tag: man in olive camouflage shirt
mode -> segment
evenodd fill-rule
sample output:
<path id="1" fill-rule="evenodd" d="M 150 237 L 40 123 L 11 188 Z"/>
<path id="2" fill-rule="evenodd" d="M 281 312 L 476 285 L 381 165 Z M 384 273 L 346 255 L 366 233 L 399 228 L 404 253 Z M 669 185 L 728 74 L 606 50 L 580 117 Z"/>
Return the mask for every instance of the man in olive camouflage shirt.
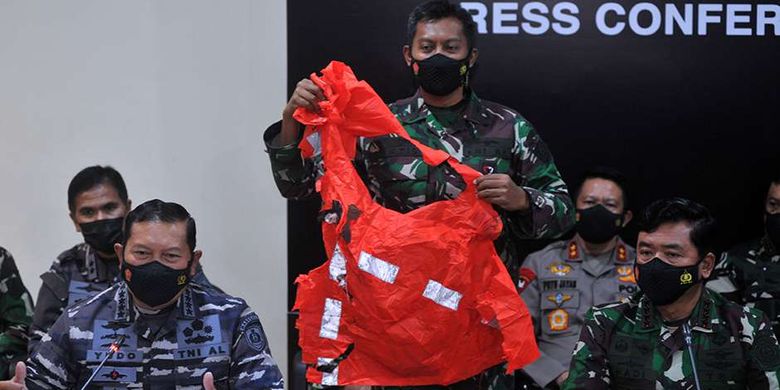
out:
<path id="1" fill-rule="evenodd" d="M 0 380 L 10 379 L 12 366 L 17 361 L 23 360 L 27 357 L 28 329 L 32 320 L 33 306 L 31 298 L 20 277 L 15 261 L 9 252 L 0 246 Z"/>
<path id="2" fill-rule="evenodd" d="M 585 323 L 575 348 L 569 376 L 562 389 L 777 389 L 780 372 L 780 348 L 769 321 L 761 311 L 741 306 L 727 300 L 717 293 L 704 287 L 704 283 L 714 268 L 713 236 L 714 220 L 703 206 L 687 200 L 678 198 L 652 203 L 645 212 L 645 223 L 638 237 L 636 266 L 640 291 L 627 302 L 596 306 L 586 314 Z"/>
<path id="3" fill-rule="evenodd" d="M 780 337 L 780 180 L 780 176 L 771 181 L 765 201 L 764 234 L 734 247 L 722 255 L 721 259 L 715 269 L 716 279 L 709 283 L 709 287 L 735 302 L 760 309 L 769 317 L 777 337 Z"/>
<path id="4" fill-rule="evenodd" d="M 547 147 L 529 122 L 514 110 L 479 98 L 469 87 L 469 73 L 479 55 L 475 47 L 476 25 L 467 11 L 446 1 L 428 1 L 414 9 L 408 21 L 408 45 L 403 48 L 404 58 L 420 87 L 414 96 L 391 104 L 390 108 L 412 138 L 428 146 L 446 151 L 456 159 L 485 174 L 476 181 L 478 196 L 494 205 L 501 216 L 505 227 L 495 244 L 498 252 L 515 280 L 519 264 L 517 247 L 521 239 L 555 238 L 573 226 L 574 209 L 566 187 Z M 354 161 L 374 199 L 384 207 L 406 213 L 429 203 L 454 198 L 465 188 L 465 183 L 447 163 L 436 167 L 425 165 L 420 152 L 409 142 L 395 135 L 360 139 Z M 319 102 L 325 99 L 322 92 L 309 78 L 299 82 L 283 113 L 282 121 L 269 127 L 264 136 L 277 186 L 284 197 L 297 200 L 315 193 L 315 182 L 322 172 L 316 133 L 305 141 L 314 148 L 314 158 L 304 160 L 298 147 L 303 127 L 291 116 L 300 106 L 317 112 Z M 513 378 L 494 368 L 475 378 L 446 387 L 452 389 L 514 388 Z"/>

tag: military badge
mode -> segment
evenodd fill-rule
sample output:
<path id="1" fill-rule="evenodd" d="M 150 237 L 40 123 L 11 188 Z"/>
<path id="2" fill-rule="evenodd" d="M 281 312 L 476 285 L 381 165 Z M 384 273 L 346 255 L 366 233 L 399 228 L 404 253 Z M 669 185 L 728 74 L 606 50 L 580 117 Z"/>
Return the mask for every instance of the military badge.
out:
<path id="1" fill-rule="evenodd" d="M 680 284 L 682 285 L 691 283 L 693 279 L 693 277 L 686 269 L 680 277 Z"/>
<path id="2" fill-rule="evenodd" d="M 549 327 L 551 331 L 563 331 L 569 329 L 569 314 L 566 310 L 562 309 L 556 309 L 549 313 L 547 316 Z"/>
<path id="3" fill-rule="evenodd" d="M 623 282 L 636 284 L 635 276 L 633 270 L 633 266 L 618 266 L 616 269 L 618 276 L 619 281 Z"/>
<path id="4" fill-rule="evenodd" d="M 566 276 L 572 269 L 572 267 L 566 264 L 560 263 L 552 263 L 548 268 L 549 271 L 555 275 L 560 276 Z"/>
<path id="5" fill-rule="evenodd" d="M 572 299 L 572 296 L 568 294 L 564 294 L 560 292 L 556 294 L 547 296 L 547 300 L 548 300 L 560 306 L 564 303 Z"/>

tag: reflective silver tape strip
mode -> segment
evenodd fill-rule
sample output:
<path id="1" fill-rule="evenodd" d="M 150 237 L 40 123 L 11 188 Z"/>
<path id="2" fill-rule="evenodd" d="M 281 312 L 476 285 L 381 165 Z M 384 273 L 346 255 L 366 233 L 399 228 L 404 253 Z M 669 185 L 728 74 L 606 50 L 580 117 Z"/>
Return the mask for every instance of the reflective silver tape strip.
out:
<path id="1" fill-rule="evenodd" d="M 374 276 L 387 283 L 393 284 L 397 276 L 400 267 L 375 257 L 365 252 L 361 252 L 359 259 L 358 267 L 362 270 Z"/>
<path id="2" fill-rule="evenodd" d="M 329 274 L 331 279 L 339 282 L 339 286 L 346 287 L 346 282 L 345 278 L 346 276 L 346 260 L 338 244 L 335 247 L 334 252 L 329 265 Z"/>
<path id="3" fill-rule="evenodd" d="M 432 300 L 438 304 L 453 310 L 457 310 L 460 301 L 462 297 L 462 294 L 454 290 L 452 290 L 433 280 L 430 279 L 423 293 L 423 296 Z"/>
<path id="4" fill-rule="evenodd" d="M 336 299 L 326 298 L 325 301 L 324 311 L 321 324 L 320 337 L 335 340 L 337 339 L 338 335 L 340 321 L 342 306 L 342 302 Z"/>
<path id="5" fill-rule="evenodd" d="M 322 385 L 329 386 L 338 386 L 338 366 L 331 372 L 323 372 L 322 377 Z M 334 358 L 325 358 L 319 357 L 316 365 L 321 366 L 329 364 Z"/>
<path id="6" fill-rule="evenodd" d="M 318 132 L 314 132 L 311 134 L 306 138 L 308 143 L 310 144 L 313 150 L 313 156 L 319 156 L 321 153 L 321 142 L 320 133 Z"/>

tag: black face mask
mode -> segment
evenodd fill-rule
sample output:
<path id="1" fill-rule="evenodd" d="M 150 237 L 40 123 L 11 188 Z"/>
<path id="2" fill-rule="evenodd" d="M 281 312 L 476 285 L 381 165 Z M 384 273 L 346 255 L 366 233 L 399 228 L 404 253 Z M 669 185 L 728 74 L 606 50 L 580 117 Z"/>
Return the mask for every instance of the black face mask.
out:
<path id="1" fill-rule="evenodd" d="M 451 93 L 461 86 L 466 86 L 468 81 L 469 67 L 468 55 L 464 60 L 456 60 L 442 54 L 436 54 L 422 61 L 412 60 L 411 68 L 415 79 L 422 89 L 433 95 L 440 96 L 445 96 Z"/>
<path id="2" fill-rule="evenodd" d="M 182 290 L 186 287 L 190 280 L 190 268 L 192 260 L 188 264 L 187 269 L 177 270 L 164 265 L 158 261 L 153 261 L 140 266 L 135 266 L 128 264 L 125 260 L 122 264 L 122 276 L 129 288 L 135 298 L 152 308 L 156 308 L 170 301 Z"/>
<path id="3" fill-rule="evenodd" d="M 121 241 L 122 235 L 122 228 L 124 217 L 101 220 L 94 222 L 79 224 L 81 231 L 86 243 L 99 252 L 111 254 L 115 243 Z"/>
<path id="4" fill-rule="evenodd" d="M 640 288 L 655 306 L 662 306 L 670 304 L 674 302 L 678 299 L 690 288 L 700 282 L 700 278 L 698 267 L 701 260 L 695 265 L 686 267 L 676 267 L 666 263 L 657 257 L 646 263 L 642 264 L 636 263 L 635 266 L 639 272 L 635 271 L 638 277 L 637 282 Z"/>
<path id="5" fill-rule="evenodd" d="M 586 242 L 590 243 L 599 244 L 604 243 L 615 237 L 621 230 L 623 222 L 623 215 L 610 212 L 607 208 L 600 204 L 598 204 L 592 207 L 584 209 L 577 209 L 577 220 L 576 229 L 578 233 Z"/>
<path id="6" fill-rule="evenodd" d="M 776 250 L 780 251 L 780 213 L 771 214 L 767 213 L 766 216 L 765 229 L 768 237 L 773 244 Z"/>

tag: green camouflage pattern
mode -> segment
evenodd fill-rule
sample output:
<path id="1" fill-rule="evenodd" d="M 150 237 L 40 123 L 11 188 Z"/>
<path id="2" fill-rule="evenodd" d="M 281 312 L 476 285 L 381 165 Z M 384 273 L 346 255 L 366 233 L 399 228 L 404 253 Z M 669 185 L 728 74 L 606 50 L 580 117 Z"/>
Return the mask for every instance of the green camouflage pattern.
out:
<path id="1" fill-rule="evenodd" d="M 768 238 L 764 236 L 738 245 L 728 251 L 723 253 L 715 269 L 715 279 L 707 285 L 728 298 L 740 304 L 756 308 L 764 312 L 771 321 L 776 337 L 780 337 L 780 253 Z"/>
<path id="2" fill-rule="evenodd" d="M 658 312 L 640 291 L 626 302 L 609 304 L 593 307 L 587 314 L 580 338 L 575 347 L 569 377 L 561 389 L 696 389 L 690 355 L 686 347 L 681 327 L 671 328 L 664 325 Z M 766 316 L 758 310 L 741 306 L 727 300 L 717 293 L 705 288 L 690 318 L 693 351 L 696 357 L 696 368 L 702 389 L 778 389 L 778 376 L 780 372 L 780 347 Z"/>
<path id="3" fill-rule="evenodd" d="M 514 279 L 519 265 L 517 245 L 522 239 L 554 238 L 566 232 L 574 224 L 574 209 L 566 187 L 547 147 L 530 123 L 518 113 L 501 105 L 480 99 L 472 92 L 467 103 L 451 126 L 444 127 L 426 105 L 418 90 L 415 96 L 393 103 L 389 107 L 412 138 L 428 146 L 445 151 L 469 166 L 485 174 L 496 173 L 507 174 L 529 194 L 530 210 L 526 212 L 508 212 L 499 209 L 505 228 L 496 243 L 497 250 Z M 401 212 L 407 212 L 432 202 L 454 198 L 466 185 L 448 164 L 432 168 L 423 162 L 420 151 L 402 138 L 391 135 L 359 139 L 355 164 L 375 200 L 385 207 Z M 307 141 L 315 148 L 315 156 L 303 160 L 297 145 L 274 147 L 271 142 L 279 133 L 281 127 L 278 123 L 269 127 L 264 136 L 276 184 L 284 198 L 301 199 L 314 194 L 315 181 L 322 173 L 318 135 L 314 133 Z"/>
<path id="4" fill-rule="evenodd" d="M 28 330 L 32 320 L 33 308 L 32 300 L 22 281 L 13 257 L 4 248 L 0 247 L 0 380 L 11 379 L 11 365 L 18 361 L 26 359 L 27 354 Z"/>

